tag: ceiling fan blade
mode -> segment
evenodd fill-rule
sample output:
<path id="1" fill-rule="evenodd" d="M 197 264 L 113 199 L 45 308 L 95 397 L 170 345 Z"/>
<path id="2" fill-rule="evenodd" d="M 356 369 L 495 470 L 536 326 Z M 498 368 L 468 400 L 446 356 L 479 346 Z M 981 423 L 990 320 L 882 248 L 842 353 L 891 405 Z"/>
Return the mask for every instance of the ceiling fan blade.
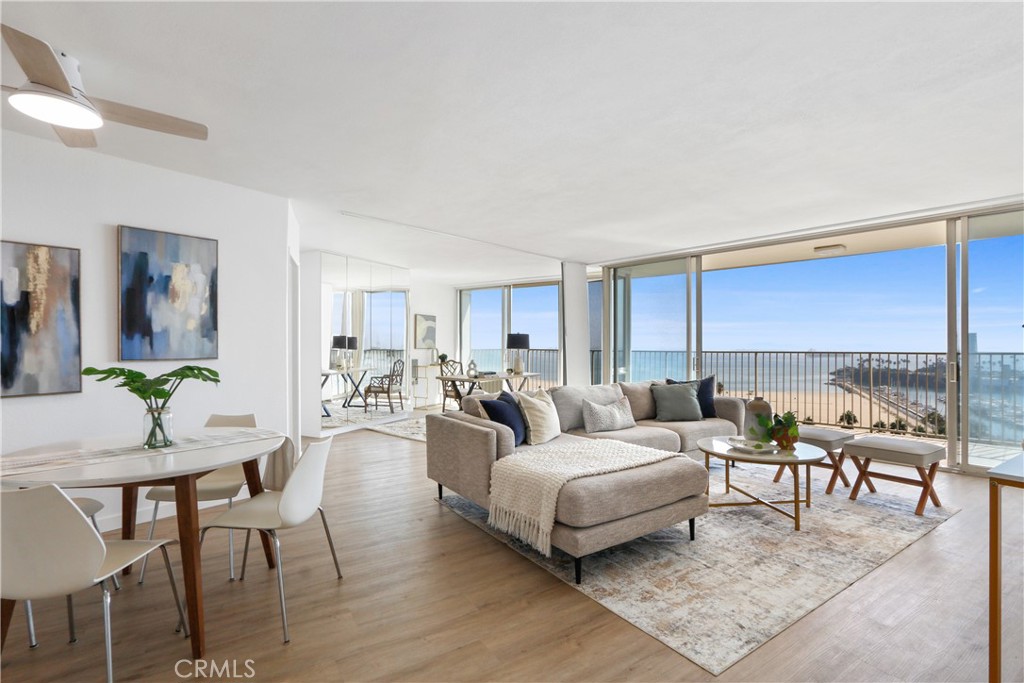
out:
<path id="1" fill-rule="evenodd" d="M 205 125 L 179 118 L 124 104 L 90 96 L 90 100 L 96 107 L 105 120 L 165 133 L 201 140 L 206 140 L 208 136 L 208 129 Z"/>
<path id="2" fill-rule="evenodd" d="M 54 125 L 53 128 L 64 144 L 69 147 L 78 148 L 93 148 L 97 146 L 97 142 L 92 130 L 76 129 L 68 128 Z"/>
<path id="3" fill-rule="evenodd" d="M 45 42 L 4 24 L 0 26 L 3 38 L 11 50 L 16 60 L 30 81 L 73 95 L 71 85 L 53 49 Z"/>

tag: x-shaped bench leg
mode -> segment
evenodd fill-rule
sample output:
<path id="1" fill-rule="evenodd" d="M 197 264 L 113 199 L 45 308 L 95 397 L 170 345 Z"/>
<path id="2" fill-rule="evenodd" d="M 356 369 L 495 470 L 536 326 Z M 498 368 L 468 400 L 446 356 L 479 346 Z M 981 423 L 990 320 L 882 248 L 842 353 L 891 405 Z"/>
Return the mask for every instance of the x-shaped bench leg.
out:
<path id="1" fill-rule="evenodd" d="M 934 487 L 934 479 L 938 466 L 938 462 L 934 462 L 927 470 L 919 466 L 915 467 L 922 481 L 922 493 L 915 512 L 916 515 L 922 515 L 929 496 L 936 507 L 941 507 L 941 503 Z"/>

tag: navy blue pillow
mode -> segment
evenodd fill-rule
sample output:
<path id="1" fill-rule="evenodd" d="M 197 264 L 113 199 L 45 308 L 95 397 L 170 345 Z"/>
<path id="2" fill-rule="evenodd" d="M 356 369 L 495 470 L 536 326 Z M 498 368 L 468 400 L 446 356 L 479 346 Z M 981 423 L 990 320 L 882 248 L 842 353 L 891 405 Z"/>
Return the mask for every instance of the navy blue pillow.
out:
<path id="1" fill-rule="evenodd" d="M 714 399 L 716 387 L 716 378 L 714 374 L 710 376 L 693 382 L 694 383 L 699 383 L 697 389 L 697 399 L 701 409 L 702 417 L 707 418 L 717 417 L 714 403 Z M 674 380 L 667 377 L 666 384 L 682 384 L 687 382 Z"/>
<path id="2" fill-rule="evenodd" d="M 480 403 L 490 420 L 508 426 L 513 432 L 515 446 L 520 446 L 526 439 L 526 425 L 520 407 L 514 397 L 504 390 L 496 400 L 481 400 Z"/>

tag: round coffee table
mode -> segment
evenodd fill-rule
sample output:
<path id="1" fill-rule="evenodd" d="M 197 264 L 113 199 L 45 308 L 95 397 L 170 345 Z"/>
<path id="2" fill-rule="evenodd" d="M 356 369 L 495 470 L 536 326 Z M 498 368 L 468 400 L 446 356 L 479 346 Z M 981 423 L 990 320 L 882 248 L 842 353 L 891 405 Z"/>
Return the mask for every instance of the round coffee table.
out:
<path id="1" fill-rule="evenodd" d="M 797 441 L 795 450 L 764 454 L 741 451 L 731 445 L 727 437 L 707 437 L 699 440 L 697 446 L 705 455 L 705 467 L 710 468 L 710 455 L 725 460 L 725 492 L 735 491 L 751 499 L 750 502 L 709 503 L 709 507 L 725 507 L 759 505 L 764 505 L 793 520 L 795 524 L 795 530 L 800 531 L 800 504 L 804 503 L 809 508 L 811 504 L 811 481 L 810 466 L 823 460 L 827 454 L 822 448 Z M 730 461 L 788 467 L 793 472 L 794 495 L 792 500 L 765 500 L 750 493 L 730 482 Z M 800 499 L 800 464 L 805 466 L 806 494 L 805 499 Z M 793 513 L 779 506 L 793 504 Z"/>

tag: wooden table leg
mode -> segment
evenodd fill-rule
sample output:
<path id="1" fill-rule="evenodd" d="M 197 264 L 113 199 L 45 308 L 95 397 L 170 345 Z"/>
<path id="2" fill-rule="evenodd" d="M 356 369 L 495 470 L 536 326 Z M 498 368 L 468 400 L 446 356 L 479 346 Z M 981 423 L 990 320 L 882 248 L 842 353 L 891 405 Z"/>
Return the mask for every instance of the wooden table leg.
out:
<path id="1" fill-rule="evenodd" d="M 137 509 L 138 487 L 134 485 L 126 485 L 122 487 L 122 502 L 121 506 L 122 518 L 122 540 L 133 540 L 135 536 Z M 126 576 L 131 574 L 132 569 L 132 565 L 128 565 L 122 570 L 122 574 Z"/>
<path id="2" fill-rule="evenodd" d="M 202 578 L 199 539 L 198 503 L 196 489 L 196 474 L 175 477 L 175 499 L 182 564 L 182 569 L 193 659 L 201 659 L 205 651 L 205 635 Z"/>
<path id="3" fill-rule="evenodd" d="M 12 619 L 16 601 L 11 599 L 2 599 L 0 602 L 0 649 L 2 649 L 4 643 L 5 643 L 9 628 Z"/>
<path id="4" fill-rule="evenodd" d="M 1001 679 L 1001 535 L 1001 488 L 998 482 L 990 481 L 989 509 L 990 507 L 989 524 L 990 529 L 989 538 L 989 633 L 988 643 L 989 647 L 988 676 L 989 683 L 998 683 Z"/>
<path id="5" fill-rule="evenodd" d="M 805 485 L 806 491 L 806 507 L 811 508 L 811 475 L 810 464 L 805 464 L 805 475 L 806 481 Z"/>
<path id="6" fill-rule="evenodd" d="M 264 491 L 260 477 L 258 460 L 251 460 L 243 463 L 243 468 L 246 478 L 247 485 L 251 498 Z M 270 536 L 265 531 L 260 531 L 260 536 L 267 562 L 269 568 L 274 568 L 276 565 L 274 552 Z"/>
<path id="7" fill-rule="evenodd" d="M 800 504 L 799 497 L 800 493 L 799 470 L 799 465 L 790 465 L 793 474 L 794 484 L 794 512 L 795 530 L 800 531 Z"/>

